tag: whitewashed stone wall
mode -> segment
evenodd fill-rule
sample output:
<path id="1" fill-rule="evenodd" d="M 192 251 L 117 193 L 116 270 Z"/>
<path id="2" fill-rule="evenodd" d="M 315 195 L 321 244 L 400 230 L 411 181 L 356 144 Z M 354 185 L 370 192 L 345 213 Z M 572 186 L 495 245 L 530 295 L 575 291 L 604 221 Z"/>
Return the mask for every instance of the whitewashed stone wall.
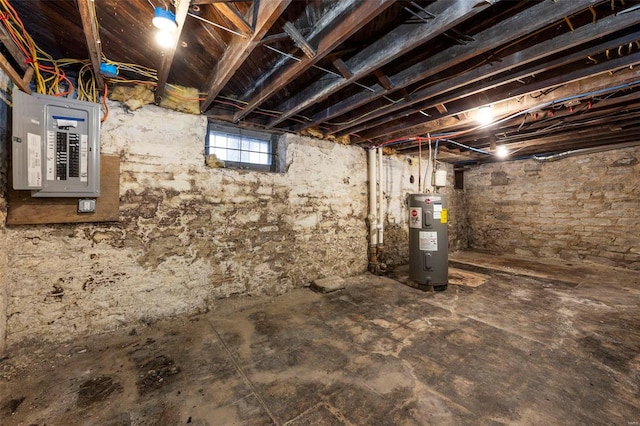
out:
<path id="1" fill-rule="evenodd" d="M 6 196 L 7 184 L 8 152 L 9 142 L 8 116 L 9 108 L 6 102 L 0 100 L 0 353 L 5 350 L 6 342 L 6 324 L 8 297 L 6 284 L 7 258 L 8 248 L 5 227 L 7 208 Z M 2 95 L 10 93 L 10 85 L 8 77 L 0 70 L 0 91 L 3 91 Z"/>
<path id="2" fill-rule="evenodd" d="M 102 127 L 102 153 L 119 155 L 121 159 L 120 194 L 120 223 L 3 227 L 0 234 L 0 281 L 5 271 L 4 287 L 0 289 L 6 292 L 6 338 L 9 345 L 32 339 L 58 340 L 153 321 L 166 316 L 208 310 L 213 299 L 235 295 L 277 294 L 308 284 L 311 280 L 334 274 L 347 276 L 365 272 L 367 265 L 367 176 L 366 153 L 363 149 L 318 140 L 287 135 L 287 172 L 282 174 L 207 168 L 202 155 L 207 122 L 204 117 L 182 114 L 151 106 L 127 113 L 116 103 L 109 103 L 110 115 Z M 1 179 L 0 219 L 4 219 L 6 180 Z M 8 252 L 7 266 L 3 267 L 3 255 Z"/>
<path id="3" fill-rule="evenodd" d="M 556 162 L 542 163 L 530 160 L 488 164 L 473 168 L 464 174 L 469 225 L 469 243 L 472 248 L 526 256 L 561 258 L 569 260 L 584 260 L 608 265 L 640 270 L 640 147 L 570 157 Z"/>

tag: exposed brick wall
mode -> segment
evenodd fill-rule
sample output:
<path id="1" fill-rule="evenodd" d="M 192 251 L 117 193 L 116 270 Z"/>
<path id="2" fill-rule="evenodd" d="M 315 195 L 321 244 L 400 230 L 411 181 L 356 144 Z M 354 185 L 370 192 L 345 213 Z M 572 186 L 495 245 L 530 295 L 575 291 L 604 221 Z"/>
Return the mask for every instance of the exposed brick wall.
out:
<path id="1" fill-rule="evenodd" d="M 207 168 L 202 153 L 207 119 L 147 106 L 133 113 L 125 112 L 118 103 L 110 103 L 110 116 L 101 129 L 102 153 L 119 155 L 121 159 L 120 194 L 120 223 L 8 227 L 6 234 L 10 247 L 5 288 L 9 296 L 7 311 L 7 342 L 12 344 L 31 338 L 55 340 L 153 321 L 165 316 L 208 310 L 213 299 L 238 294 L 277 294 L 308 284 L 311 280 L 334 274 L 347 276 L 365 272 L 367 265 L 367 233 L 365 218 L 367 214 L 366 153 L 361 148 L 287 135 L 287 172 L 282 174 Z M 0 215 L 4 216 L 4 198 L 0 196 Z"/>
<path id="2" fill-rule="evenodd" d="M 608 265 L 640 270 L 640 147 L 570 157 L 554 162 L 540 163 L 532 160 L 495 163 L 475 167 L 465 173 L 465 184 L 469 231 L 469 243 L 472 248 L 527 256 L 563 258 L 569 260 L 584 260 Z"/>

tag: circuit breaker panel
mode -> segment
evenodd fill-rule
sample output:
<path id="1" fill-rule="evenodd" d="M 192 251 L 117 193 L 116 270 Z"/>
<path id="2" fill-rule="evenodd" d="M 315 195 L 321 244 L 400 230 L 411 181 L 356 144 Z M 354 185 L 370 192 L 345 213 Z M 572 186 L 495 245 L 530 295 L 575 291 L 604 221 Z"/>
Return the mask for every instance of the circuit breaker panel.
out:
<path id="1" fill-rule="evenodd" d="M 98 104 L 87 102 L 38 94 L 28 95 L 14 88 L 13 94 L 12 167 L 13 187 L 17 190 L 31 190 L 34 197 L 98 197 L 100 193 L 100 149 L 99 145 L 100 111 Z"/>

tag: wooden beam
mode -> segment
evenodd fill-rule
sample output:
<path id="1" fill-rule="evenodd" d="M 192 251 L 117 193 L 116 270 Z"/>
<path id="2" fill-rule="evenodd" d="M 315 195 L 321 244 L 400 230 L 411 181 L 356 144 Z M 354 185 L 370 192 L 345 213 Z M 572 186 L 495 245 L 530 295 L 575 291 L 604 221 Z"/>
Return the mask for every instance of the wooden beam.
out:
<path id="1" fill-rule="evenodd" d="M 384 74 L 381 70 L 375 70 L 374 73 L 380 84 L 385 90 L 389 91 L 393 89 L 394 87 L 388 76 Z"/>
<path id="2" fill-rule="evenodd" d="M 572 93 L 566 94 L 566 87 L 575 82 L 580 89 L 579 80 L 595 77 L 600 81 L 599 88 L 611 87 L 615 85 L 613 76 L 601 77 L 605 74 L 627 67 L 632 67 L 640 63 L 640 52 L 623 57 L 612 59 L 606 62 L 585 67 L 568 74 L 563 74 L 546 80 L 536 81 L 526 85 L 522 85 L 509 91 L 495 91 L 491 92 L 483 91 L 482 104 L 492 103 L 495 116 L 507 115 L 513 112 L 511 109 L 503 110 L 501 105 L 505 104 L 504 99 L 510 99 L 522 104 L 534 106 L 539 104 L 548 97 L 542 97 L 518 99 L 523 96 L 545 91 L 554 88 L 552 99 L 559 99 L 558 93 L 565 93 L 565 96 L 570 96 L 591 91 L 591 89 L 585 90 L 577 89 Z M 451 106 L 448 113 L 440 116 L 434 116 L 433 120 L 462 113 L 472 113 L 479 105 L 479 100 L 471 97 L 462 100 Z M 386 134 L 415 129 L 400 122 L 382 131 Z M 414 128 L 420 128 L 420 124 Z"/>
<path id="3" fill-rule="evenodd" d="M 205 90 L 208 93 L 205 99 L 201 104 L 201 111 L 205 112 L 219 93 L 224 87 L 252 52 L 274 23 L 285 10 L 292 0 L 271 0 L 260 2 L 259 5 L 258 16 L 255 30 L 250 37 L 245 38 L 235 35 L 230 44 L 225 52 L 218 62 L 213 72 L 209 78 Z"/>
<path id="4" fill-rule="evenodd" d="M 255 0 L 192 0 L 192 4 L 196 5 L 207 4 L 225 3 L 232 2 L 250 2 Z"/>
<path id="5" fill-rule="evenodd" d="M 95 11 L 95 5 L 94 0 L 77 0 L 77 4 L 79 10 L 90 59 L 92 65 L 94 76 L 98 90 L 103 91 L 104 89 L 104 80 L 100 71 L 100 65 L 102 61 L 102 54 L 97 17 Z"/>
<path id="6" fill-rule="evenodd" d="M 158 79 L 155 94 L 155 101 L 158 105 L 161 102 L 166 86 L 169 74 L 180 37 L 189 8 L 190 0 L 176 0 L 175 7 L 176 12 L 175 15 L 178 26 L 173 44 L 165 50 L 159 67 L 157 73 Z"/>
<path id="7" fill-rule="evenodd" d="M 492 103 L 497 116 L 508 115 L 524 109 L 535 107 L 543 103 L 553 101 L 578 94 L 591 92 L 629 83 L 637 80 L 640 76 L 640 69 L 634 68 L 608 75 L 609 71 L 622 69 L 640 63 L 640 53 L 635 53 L 624 57 L 612 59 L 606 62 L 584 68 L 567 75 L 563 75 L 523 86 L 519 90 L 508 93 L 485 94 L 493 97 L 485 98 L 486 103 Z M 362 135 L 363 138 L 372 139 L 376 142 L 410 135 L 431 133 L 450 128 L 458 128 L 465 124 L 473 126 L 471 117 L 467 118 L 462 123 L 454 119 L 454 115 L 473 111 L 477 106 L 477 102 L 465 102 L 454 107 L 449 106 L 449 112 L 444 115 L 416 125 L 408 125 L 404 123 L 400 123 L 389 128 Z M 557 88 L 548 94 L 535 98 L 522 95 L 533 94 L 553 87 Z"/>
<path id="8" fill-rule="evenodd" d="M 22 70 L 26 70 L 28 66 L 27 58 L 23 52 L 18 47 L 13 40 L 4 26 L 0 24 L 0 41 L 4 46 L 15 61 Z"/>
<path id="9" fill-rule="evenodd" d="M 214 7 L 234 25 L 236 29 L 243 34 L 248 35 L 253 32 L 253 28 L 248 24 L 244 18 L 235 7 L 228 2 L 217 2 L 213 3 Z"/>
<path id="10" fill-rule="evenodd" d="M 488 64 L 471 71 L 449 79 L 413 93 L 410 97 L 383 110 L 367 115 L 366 119 L 356 120 L 347 126 L 341 126 L 334 132 L 340 134 L 345 133 L 358 132 L 368 127 L 378 126 L 386 122 L 400 118 L 406 115 L 406 111 L 393 114 L 392 113 L 425 100 L 434 99 L 427 105 L 420 104 L 420 108 L 427 108 L 442 103 L 446 103 L 460 97 L 474 94 L 470 91 L 454 92 L 455 90 L 486 79 L 508 71 L 515 67 L 521 68 L 517 73 L 512 72 L 491 80 L 492 87 L 518 80 L 527 75 L 534 74 L 546 69 L 550 69 L 550 65 L 558 66 L 581 58 L 607 48 L 615 48 L 619 44 L 628 44 L 628 36 L 596 45 L 567 56 L 560 57 L 551 62 L 544 63 L 540 60 L 584 43 L 597 39 L 633 24 L 639 18 L 632 16 L 627 17 L 623 15 L 604 18 L 596 23 L 578 28 L 573 32 L 566 33 L 545 42 L 533 46 L 503 58 L 497 63 Z M 525 70 L 520 67 L 534 62 L 538 64 Z M 479 85 L 475 93 L 488 87 L 484 85 Z M 372 97 L 367 93 L 363 93 L 360 97 L 364 99 Z M 434 98 L 445 93 L 452 94 L 438 99 Z M 385 116 L 382 120 L 372 122 L 375 118 Z M 348 102 L 353 102 L 354 97 L 350 97 Z M 341 107 L 336 105 L 336 110 Z"/>
<path id="11" fill-rule="evenodd" d="M 353 74 L 346 64 L 340 58 L 336 58 L 331 62 L 334 66 L 345 79 L 350 79 L 353 75 Z"/>
<path id="12" fill-rule="evenodd" d="M 501 22 L 476 35 L 473 42 L 463 45 L 456 45 L 401 71 L 389 77 L 395 88 L 402 88 L 420 81 L 459 63 L 472 58 L 504 44 L 505 38 L 515 40 L 548 24 L 586 8 L 596 0 L 575 0 L 577 1 L 545 2 L 533 6 L 508 19 Z M 379 86 L 374 88 L 376 92 L 364 91 L 354 95 L 336 104 L 329 110 L 318 113 L 305 126 L 316 125 L 368 104 L 390 93 Z M 404 102 L 392 104 L 388 107 L 367 115 L 366 120 L 361 119 L 351 122 L 349 126 L 342 125 L 336 130 L 341 132 L 348 128 L 400 109 L 399 104 L 406 106 L 419 97 L 415 93 Z M 487 77 L 497 69 L 505 70 L 509 68 L 504 61 L 483 66 L 482 78 Z M 604 26 L 598 23 L 598 29 L 592 32 L 605 31 Z M 573 39 L 574 46 L 581 40 L 576 35 Z M 546 50 L 551 50 L 547 43 L 541 43 L 542 47 Z M 464 73 L 456 79 L 461 80 L 465 79 L 468 73 Z M 437 87 L 443 87 L 447 85 L 448 79 Z M 541 46 L 537 46 L 538 50 L 536 54 L 540 57 Z M 294 130 L 301 130 L 301 126 L 297 126 Z M 563 45 L 562 49 L 568 49 Z M 519 55 L 511 55 L 514 58 Z"/>
<path id="13" fill-rule="evenodd" d="M 292 63 L 288 58 L 282 57 L 269 71 L 259 78 L 242 99 L 249 103 L 233 117 L 235 122 L 239 121 L 269 98 L 280 89 L 288 84 L 334 50 L 352 35 L 390 6 L 394 4 L 394 0 L 341 0 L 334 5 L 320 20 L 313 28 L 307 38 L 313 45 L 317 46 L 316 55 L 312 58 L 305 57 L 299 62 Z M 287 68 L 282 70 L 288 64 Z"/>
<path id="14" fill-rule="evenodd" d="M 284 111 L 282 115 L 268 123 L 268 128 L 273 127 L 299 112 L 311 106 L 350 84 L 362 78 L 405 53 L 424 44 L 448 29 L 485 10 L 489 6 L 488 2 L 480 6 L 476 0 L 459 0 L 454 2 L 436 2 L 424 7 L 428 12 L 435 16 L 428 24 L 403 24 L 392 30 L 383 37 L 358 53 L 347 62 L 354 75 L 350 79 L 334 78 L 327 81 L 317 81 L 275 108 L 280 111 Z"/>
<path id="15" fill-rule="evenodd" d="M 298 30 L 292 22 L 286 22 L 283 27 L 284 30 L 289 36 L 293 41 L 295 45 L 301 49 L 308 58 L 312 58 L 317 55 L 315 50 Z"/>
<path id="16" fill-rule="evenodd" d="M 16 71 L 10 63 L 5 56 L 0 53 L 0 70 L 1 68 L 13 82 L 17 86 L 26 93 L 30 94 L 31 91 L 28 84 L 23 79 Z"/>

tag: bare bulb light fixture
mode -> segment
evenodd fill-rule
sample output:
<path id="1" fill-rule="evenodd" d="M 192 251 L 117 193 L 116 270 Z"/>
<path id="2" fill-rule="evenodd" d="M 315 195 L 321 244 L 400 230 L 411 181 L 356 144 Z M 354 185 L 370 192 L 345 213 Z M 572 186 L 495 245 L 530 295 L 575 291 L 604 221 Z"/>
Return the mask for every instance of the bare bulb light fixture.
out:
<path id="1" fill-rule="evenodd" d="M 153 25 L 161 31 L 172 33 L 176 31 L 178 26 L 176 20 L 174 13 L 168 10 L 163 9 L 160 7 L 156 7 L 154 13 L 154 17 L 152 21 Z"/>
<path id="2" fill-rule="evenodd" d="M 172 47 L 175 41 L 175 37 L 174 34 L 170 33 L 169 32 L 160 30 L 156 33 L 155 37 L 157 44 L 163 47 L 167 48 Z"/>
<path id="3" fill-rule="evenodd" d="M 499 158 L 503 159 L 507 157 L 509 155 L 509 151 L 507 150 L 506 146 L 502 145 L 499 145 L 496 150 L 495 155 Z"/>
<path id="4" fill-rule="evenodd" d="M 492 109 L 490 105 L 480 107 L 477 112 L 476 119 L 481 125 L 485 125 L 490 124 L 493 120 L 493 113 Z"/>

